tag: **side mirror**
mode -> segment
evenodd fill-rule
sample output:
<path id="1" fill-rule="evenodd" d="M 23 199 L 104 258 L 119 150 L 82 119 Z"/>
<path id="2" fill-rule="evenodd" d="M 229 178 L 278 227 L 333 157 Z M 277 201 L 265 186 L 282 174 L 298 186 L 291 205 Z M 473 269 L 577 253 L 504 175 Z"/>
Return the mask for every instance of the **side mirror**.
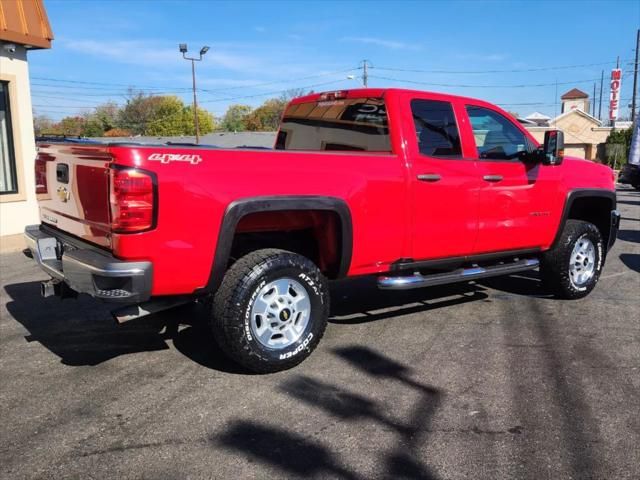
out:
<path id="1" fill-rule="evenodd" d="M 545 165 L 560 165 L 562 162 L 564 154 L 564 133 L 559 130 L 551 130 L 545 132 L 542 163 Z"/>

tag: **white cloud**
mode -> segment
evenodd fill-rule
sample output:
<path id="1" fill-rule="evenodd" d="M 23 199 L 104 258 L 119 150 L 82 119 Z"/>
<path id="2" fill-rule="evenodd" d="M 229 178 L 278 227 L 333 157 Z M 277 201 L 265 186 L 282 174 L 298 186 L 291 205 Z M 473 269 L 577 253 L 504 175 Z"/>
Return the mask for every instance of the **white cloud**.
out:
<path id="1" fill-rule="evenodd" d="M 484 62 L 482 61 L 496 62 L 505 61 L 508 57 L 508 55 L 499 53 L 465 53 L 456 55 L 456 58 L 463 60 L 470 60 Z"/>
<path id="2" fill-rule="evenodd" d="M 341 39 L 342 41 L 353 42 L 378 46 L 385 48 L 391 49 L 416 50 L 420 50 L 421 46 L 398 41 L 384 39 L 372 37 L 345 37 Z"/>
<path id="3" fill-rule="evenodd" d="M 160 68 L 175 67 L 183 61 L 176 44 L 175 48 L 167 48 L 164 43 L 161 47 L 156 42 L 134 41 L 106 41 L 84 40 L 67 40 L 62 43 L 65 48 L 89 55 L 104 57 L 117 62 L 141 66 Z M 256 59 L 250 57 L 223 51 L 212 47 L 206 55 L 206 64 L 238 71 L 256 71 Z"/>

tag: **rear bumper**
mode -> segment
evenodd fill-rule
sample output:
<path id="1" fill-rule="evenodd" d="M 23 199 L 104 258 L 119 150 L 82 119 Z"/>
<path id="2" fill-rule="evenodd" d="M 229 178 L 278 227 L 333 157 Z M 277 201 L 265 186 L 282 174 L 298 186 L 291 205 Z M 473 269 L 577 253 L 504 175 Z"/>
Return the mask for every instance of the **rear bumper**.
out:
<path id="1" fill-rule="evenodd" d="M 611 219 L 609 236 L 608 240 L 607 251 L 611 249 L 614 244 L 616 240 L 620 224 L 620 219 L 621 215 L 618 210 L 611 210 Z"/>
<path id="2" fill-rule="evenodd" d="M 56 236 L 55 232 L 42 229 L 40 225 L 27 226 L 24 234 L 28 249 L 32 257 L 44 271 L 57 281 L 61 281 L 77 292 L 84 293 L 106 301 L 122 303 L 139 303 L 147 300 L 151 297 L 152 279 L 152 264 L 148 262 L 130 262 L 122 261 L 109 254 L 79 240 L 75 240 L 71 243 Z"/>

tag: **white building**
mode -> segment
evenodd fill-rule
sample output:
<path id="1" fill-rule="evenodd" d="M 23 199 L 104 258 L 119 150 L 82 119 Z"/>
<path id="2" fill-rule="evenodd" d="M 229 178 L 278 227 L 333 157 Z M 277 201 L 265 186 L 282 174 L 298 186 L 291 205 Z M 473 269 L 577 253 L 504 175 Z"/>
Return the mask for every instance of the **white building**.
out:
<path id="1" fill-rule="evenodd" d="M 28 224 L 38 223 L 38 216 L 34 177 L 34 164 L 36 155 L 28 67 L 28 54 L 33 50 L 50 48 L 53 36 L 42 0 L 0 0 L 0 249 L 7 249 L 14 245 L 19 244 L 24 227 Z"/>

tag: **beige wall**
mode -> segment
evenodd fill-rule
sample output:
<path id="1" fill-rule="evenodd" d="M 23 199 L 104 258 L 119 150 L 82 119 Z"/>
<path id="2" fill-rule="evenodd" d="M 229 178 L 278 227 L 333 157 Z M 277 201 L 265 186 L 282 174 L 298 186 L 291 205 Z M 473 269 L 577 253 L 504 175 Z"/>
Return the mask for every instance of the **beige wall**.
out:
<path id="1" fill-rule="evenodd" d="M 605 142 L 612 129 L 609 127 L 600 127 L 597 122 L 576 112 L 567 115 L 560 118 L 554 123 L 553 119 L 550 127 L 527 127 L 538 142 L 543 143 L 545 131 L 556 128 L 564 131 L 565 151 L 567 155 L 582 157 L 592 160 L 596 160 L 597 149 L 597 145 Z"/>
<path id="2" fill-rule="evenodd" d="M 562 106 L 563 104 L 562 113 L 568 112 L 573 109 L 580 109 L 585 112 L 589 114 L 589 103 L 588 99 L 570 99 L 566 100 L 562 100 Z"/>
<path id="3" fill-rule="evenodd" d="M 4 49 L 0 50 L 0 80 L 9 82 L 9 96 L 18 185 L 18 194 L 0 195 L 0 236 L 21 233 L 26 225 L 30 224 L 39 223 L 35 193 L 34 170 L 34 164 L 36 155 L 33 126 L 31 97 L 30 93 L 26 50 L 17 44 L 15 53 L 7 53 Z"/>

